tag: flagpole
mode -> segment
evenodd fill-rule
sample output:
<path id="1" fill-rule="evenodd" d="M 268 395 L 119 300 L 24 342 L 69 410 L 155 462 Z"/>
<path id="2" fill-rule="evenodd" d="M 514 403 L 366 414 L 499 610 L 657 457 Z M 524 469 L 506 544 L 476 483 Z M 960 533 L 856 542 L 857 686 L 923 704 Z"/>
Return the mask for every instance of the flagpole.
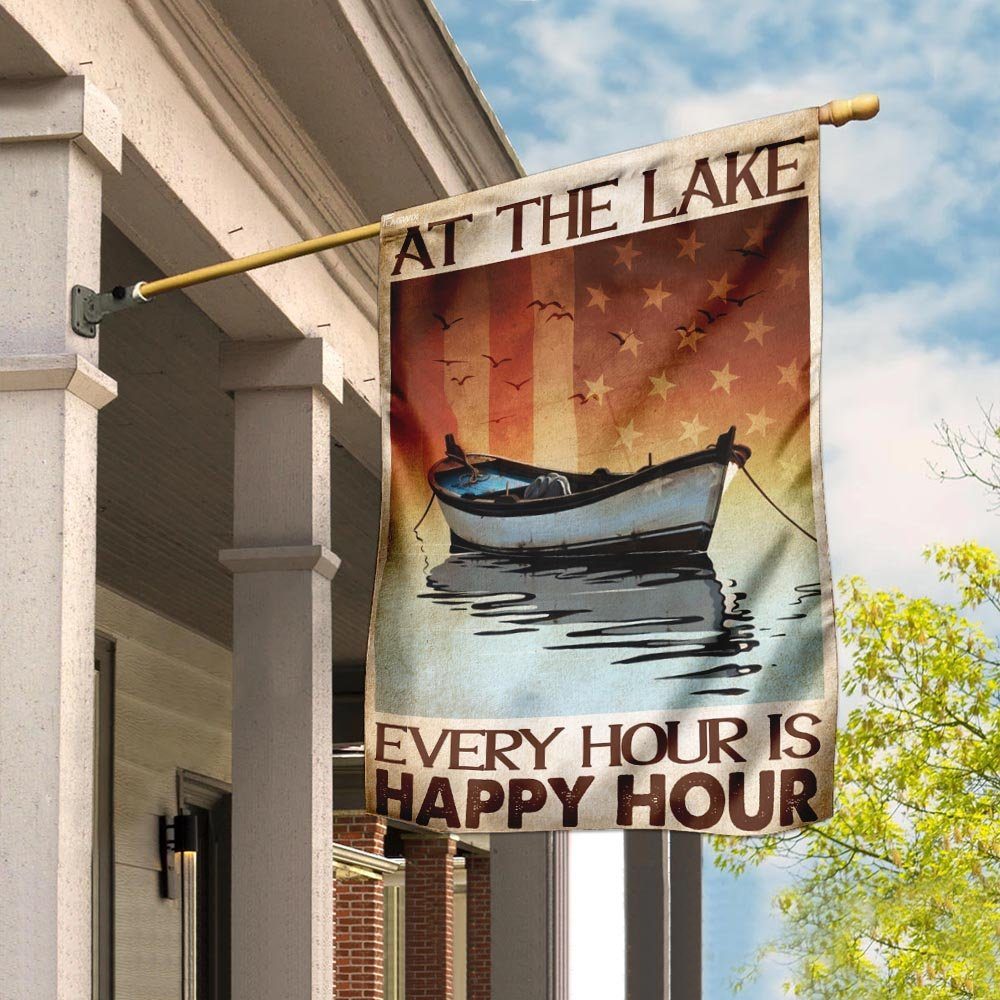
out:
<path id="1" fill-rule="evenodd" d="M 141 282 L 129 287 L 118 286 L 109 292 L 99 293 L 80 285 L 74 286 L 71 292 L 71 319 L 73 331 L 84 337 L 96 337 L 100 321 L 109 315 L 148 301 L 159 295 L 330 249 L 377 237 L 380 233 L 380 222 L 370 224 L 226 261 L 148 282 Z M 862 94 L 851 99 L 830 101 L 818 108 L 818 124 L 839 127 L 851 121 L 869 120 L 879 113 L 879 97 L 873 94 Z"/>

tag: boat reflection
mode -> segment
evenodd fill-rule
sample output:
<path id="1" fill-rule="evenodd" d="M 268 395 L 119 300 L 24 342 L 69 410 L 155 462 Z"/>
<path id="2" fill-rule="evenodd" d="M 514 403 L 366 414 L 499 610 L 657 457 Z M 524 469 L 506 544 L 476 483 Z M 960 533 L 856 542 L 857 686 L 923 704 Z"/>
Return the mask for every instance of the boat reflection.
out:
<path id="1" fill-rule="evenodd" d="M 476 552 L 455 553 L 427 574 L 428 590 L 420 597 L 465 613 L 483 624 L 474 634 L 494 643 L 498 637 L 539 633 L 538 648 L 549 650 L 606 650 L 613 664 L 628 664 L 693 657 L 730 659 L 757 647 L 752 617 L 733 581 L 722 586 L 708 557 L 702 553 L 683 556 L 643 553 L 596 557 L 545 559 L 512 558 Z M 743 662 L 700 667 L 692 672 L 675 673 L 660 679 L 741 676 L 758 672 L 761 666 Z M 523 639 L 511 651 L 514 655 L 526 652 Z"/>

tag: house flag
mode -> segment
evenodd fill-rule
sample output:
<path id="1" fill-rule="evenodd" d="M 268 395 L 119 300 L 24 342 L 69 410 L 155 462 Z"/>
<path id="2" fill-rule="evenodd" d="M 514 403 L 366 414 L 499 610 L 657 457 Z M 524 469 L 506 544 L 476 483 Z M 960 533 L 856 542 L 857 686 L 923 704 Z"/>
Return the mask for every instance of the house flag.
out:
<path id="1" fill-rule="evenodd" d="M 823 506 L 818 416 L 821 301 L 818 110 L 810 109 L 671 141 L 528 177 L 389 216 L 382 223 L 380 301 L 384 463 L 382 534 L 366 693 L 366 788 L 368 809 L 423 826 L 452 831 L 661 828 L 741 835 L 779 831 L 830 816 L 837 699 L 836 660 Z"/>

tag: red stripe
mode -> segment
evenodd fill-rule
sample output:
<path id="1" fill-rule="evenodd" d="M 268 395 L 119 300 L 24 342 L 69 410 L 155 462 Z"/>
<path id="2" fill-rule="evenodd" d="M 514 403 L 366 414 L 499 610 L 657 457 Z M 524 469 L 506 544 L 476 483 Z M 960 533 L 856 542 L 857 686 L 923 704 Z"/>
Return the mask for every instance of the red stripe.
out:
<path id="1" fill-rule="evenodd" d="M 533 298 L 530 257 L 490 266 L 490 354 L 498 360 L 509 356 L 510 361 L 490 370 L 490 452 L 530 463 L 533 456 L 533 354 L 534 316 L 529 304 Z"/>

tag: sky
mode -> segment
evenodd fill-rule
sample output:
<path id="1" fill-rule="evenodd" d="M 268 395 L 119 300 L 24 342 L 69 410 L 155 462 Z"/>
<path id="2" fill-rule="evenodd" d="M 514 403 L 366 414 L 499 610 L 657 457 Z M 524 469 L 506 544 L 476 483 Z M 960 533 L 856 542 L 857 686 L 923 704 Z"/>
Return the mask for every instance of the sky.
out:
<path id="1" fill-rule="evenodd" d="M 437 6 L 529 173 L 649 143 L 871 91 L 882 98 L 879 118 L 822 132 L 822 201 L 824 270 L 824 347 L 821 410 L 829 537 L 834 578 L 860 573 L 875 585 L 950 597 L 920 556 L 925 545 L 973 538 L 1000 548 L 1000 519 L 974 484 L 937 482 L 927 465 L 948 457 L 936 444 L 935 423 L 978 424 L 980 405 L 1000 404 L 1000 331 L 998 327 L 1000 236 L 994 217 L 1000 180 L 1000 121 L 995 54 L 1000 36 L 1000 6 L 975 0 L 896 2 L 718 0 L 437 0 Z M 729 997 L 733 970 L 749 959 L 773 917 L 768 902 L 782 874 L 769 870 L 735 882 L 707 867 L 705 892 L 706 1000 Z M 580 919 L 570 926 L 572 1000 L 619 1000 L 622 930 L 610 919 L 602 928 Z M 587 886 L 572 908 L 612 913 L 622 874 L 616 835 L 595 836 L 574 851 L 574 884 Z M 780 969 L 765 969 L 756 986 L 740 995 L 750 1000 L 780 997 Z"/>

